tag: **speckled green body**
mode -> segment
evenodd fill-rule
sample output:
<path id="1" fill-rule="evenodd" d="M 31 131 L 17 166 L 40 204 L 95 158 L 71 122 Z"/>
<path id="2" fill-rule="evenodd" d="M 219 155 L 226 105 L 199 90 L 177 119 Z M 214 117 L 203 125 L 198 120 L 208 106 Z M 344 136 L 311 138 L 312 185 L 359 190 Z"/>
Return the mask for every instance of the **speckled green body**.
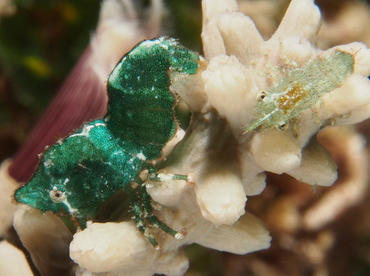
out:
<path id="1" fill-rule="evenodd" d="M 143 42 L 122 59 L 110 75 L 108 82 L 108 94 L 109 98 L 107 127 L 112 131 L 113 135 L 132 144 L 124 146 L 140 152 L 149 160 L 158 159 L 162 154 L 162 148 L 173 136 L 177 125 L 174 119 L 173 109 L 177 101 L 174 95 L 170 92 L 171 74 L 176 73 L 195 74 L 198 69 L 199 56 L 180 46 L 172 40 L 149 40 Z"/>
<path id="2" fill-rule="evenodd" d="M 86 218 L 95 216 L 101 204 L 116 192 L 135 178 L 142 167 L 143 160 L 134 155 L 129 153 L 120 139 L 115 139 L 107 128 L 104 120 L 96 120 L 85 125 L 70 136 L 51 147 L 42 155 L 39 166 L 32 179 L 23 187 L 16 191 L 15 198 L 18 202 L 22 202 L 44 211 L 60 212 L 69 213 L 80 220 L 80 224 L 84 227 Z M 60 191 L 60 202 L 56 202 L 51 196 L 51 191 Z"/>
<path id="3" fill-rule="evenodd" d="M 148 161 L 156 160 L 162 156 L 162 148 L 174 135 L 177 125 L 174 115 L 174 108 L 177 101 L 175 96 L 169 89 L 173 74 L 193 74 L 197 72 L 199 57 L 169 38 L 161 38 L 142 42 L 137 46 L 118 63 L 108 79 L 108 112 L 105 118 L 86 123 L 78 130 L 66 138 L 59 141 L 43 153 L 36 172 L 29 182 L 15 192 L 14 197 L 16 201 L 26 204 L 43 211 L 61 212 L 69 214 L 78 219 L 81 227 L 85 227 L 86 219 L 95 217 L 100 206 L 117 191 L 123 188 L 130 193 L 131 189 L 130 183 L 137 180 L 140 172 L 147 167 Z"/>
<path id="4" fill-rule="evenodd" d="M 322 95 L 330 92 L 337 88 L 353 73 L 355 63 L 354 56 L 350 53 L 339 50 L 334 50 L 330 55 L 320 56 L 308 62 L 302 67 L 293 70 L 275 86 L 267 91 L 262 91 L 258 98 L 252 123 L 248 128 L 246 132 L 251 131 L 260 126 L 267 127 L 276 127 L 280 129 L 284 129 L 292 118 L 298 117 L 302 112 L 316 104 Z"/>

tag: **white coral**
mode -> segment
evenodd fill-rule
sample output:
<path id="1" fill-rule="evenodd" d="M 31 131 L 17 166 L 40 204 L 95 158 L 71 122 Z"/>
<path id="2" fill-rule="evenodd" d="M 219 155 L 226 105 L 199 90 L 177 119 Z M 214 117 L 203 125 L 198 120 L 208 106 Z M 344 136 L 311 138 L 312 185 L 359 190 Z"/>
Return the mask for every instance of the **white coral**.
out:
<path id="1" fill-rule="evenodd" d="M 155 272 L 168 275 L 183 275 L 188 267 L 188 261 L 184 254 L 180 254 L 176 251 L 161 252 L 156 250 L 138 230 L 133 222 L 123 222 L 121 223 L 106 223 L 104 224 L 94 223 L 83 232 L 76 234 L 70 248 L 72 258 L 82 267 L 88 268 L 89 271 L 96 273 L 111 272 L 109 275 L 137 275 L 144 276 L 153 274 L 153 264 L 155 264 Z M 84 270 L 81 270 L 79 274 L 84 275 Z"/>
<path id="2" fill-rule="evenodd" d="M 311 0 L 296 0 L 292 1 L 280 26 L 269 40 L 264 41 L 257 31 L 252 21 L 237 10 L 236 1 L 211 1 L 203 0 L 204 16 L 202 37 L 205 44 L 205 56 L 209 64 L 202 74 L 204 85 L 198 94 L 207 94 L 208 105 L 200 111 L 205 115 L 214 108 L 230 127 L 238 145 L 235 159 L 239 158 L 241 163 L 242 181 L 247 195 L 258 193 L 263 189 L 261 172 L 288 173 L 300 180 L 312 184 L 331 185 L 336 180 L 336 168 L 329 155 L 315 141 L 314 134 L 327 122 L 338 125 L 357 123 L 369 117 L 370 89 L 368 78 L 369 72 L 369 51 L 362 43 L 352 43 L 334 48 L 352 54 L 355 62 L 354 74 L 341 85 L 321 97 L 318 103 L 307 110 L 303 110 L 298 118 L 297 129 L 290 128 L 285 131 L 268 128 L 243 135 L 253 119 L 257 96 L 262 91 L 267 90 L 277 84 L 292 70 L 303 65 L 324 52 L 316 46 L 317 35 L 320 25 L 320 12 Z M 186 99 L 188 90 L 178 89 L 178 93 Z M 325 168 L 325 172 L 315 173 L 317 167 Z"/>
<path id="3" fill-rule="evenodd" d="M 19 249 L 15 247 L 15 246 L 4 240 L 0 242 L 0 275 L 12 275 L 33 276 L 31 269 L 23 252 Z"/>

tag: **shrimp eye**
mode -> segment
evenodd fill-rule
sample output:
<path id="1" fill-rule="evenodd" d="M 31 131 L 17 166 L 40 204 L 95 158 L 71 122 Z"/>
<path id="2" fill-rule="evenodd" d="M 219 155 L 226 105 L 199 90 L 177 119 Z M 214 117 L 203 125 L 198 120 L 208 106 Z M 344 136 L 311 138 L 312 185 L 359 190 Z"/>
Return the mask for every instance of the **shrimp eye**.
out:
<path id="1" fill-rule="evenodd" d="M 289 126 L 288 122 L 285 122 L 285 123 L 278 125 L 277 128 L 282 131 L 285 131 L 288 127 Z"/>
<path id="2" fill-rule="evenodd" d="M 267 94 L 267 92 L 266 91 L 262 91 L 258 94 L 257 99 L 262 101 L 266 98 Z"/>
<path id="3" fill-rule="evenodd" d="M 52 189 L 54 190 L 51 190 L 49 194 L 52 201 L 56 203 L 60 203 L 65 199 L 65 195 L 64 192 L 61 191 L 56 189 Z"/>

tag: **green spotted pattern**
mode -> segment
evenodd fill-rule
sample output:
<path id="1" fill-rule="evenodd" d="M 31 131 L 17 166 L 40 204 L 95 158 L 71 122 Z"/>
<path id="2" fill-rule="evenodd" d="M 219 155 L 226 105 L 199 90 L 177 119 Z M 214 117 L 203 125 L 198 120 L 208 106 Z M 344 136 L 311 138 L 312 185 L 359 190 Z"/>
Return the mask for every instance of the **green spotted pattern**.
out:
<path id="1" fill-rule="evenodd" d="M 109 77 L 108 82 L 108 113 L 104 118 L 87 123 L 74 133 L 47 149 L 42 155 L 37 170 L 29 182 L 15 192 L 14 197 L 17 202 L 26 204 L 43 211 L 60 212 L 70 214 L 76 218 L 82 228 L 86 227 L 86 220 L 95 217 L 100 206 L 118 190 L 123 189 L 128 193 L 131 199 L 136 221 L 140 230 L 145 233 L 145 229 L 142 225 L 142 213 L 131 188 L 130 182 L 136 181 L 140 182 L 138 176 L 142 170 L 148 168 L 148 161 L 156 160 L 162 156 L 162 148 L 173 136 L 177 127 L 174 110 L 177 101 L 175 95 L 169 90 L 174 74 L 195 74 L 198 69 L 200 57 L 182 46 L 172 39 L 166 37 L 157 39 L 145 41 L 139 44 L 119 62 Z M 160 229 L 166 227 L 163 223 L 158 222 Z M 150 204 L 146 201 L 147 210 L 150 210 Z M 145 189 L 142 194 L 148 199 Z M 151 221 L 157 222 L 152 216 Z M 151 243 L 157 244 L 152 238 Z M 172 234 L 170 229 L 166 231 Z"/>

